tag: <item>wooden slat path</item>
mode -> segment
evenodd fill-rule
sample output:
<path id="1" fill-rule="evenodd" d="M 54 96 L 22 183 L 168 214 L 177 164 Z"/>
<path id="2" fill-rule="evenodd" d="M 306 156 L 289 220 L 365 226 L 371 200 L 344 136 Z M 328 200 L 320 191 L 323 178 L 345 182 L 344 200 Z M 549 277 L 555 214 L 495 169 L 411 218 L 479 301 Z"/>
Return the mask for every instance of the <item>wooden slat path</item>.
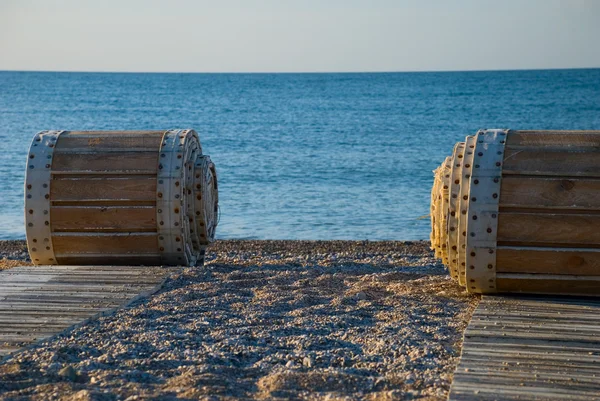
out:
<path id="1" fill-rule="evenodd" d="M 165 280 L 176 268 L 137 266 L 22 266 L 0 272 L 0 360 L 10 354 L 36 342 L 46 339 L 86 320 L 126 305 L 140 297 L 150 295 L 160 288 Z"/>
<path id="2" fill-rule="evenodd" d="M 449 400 L 600 400 L 600 299 L 530 296 L 516 296 L 508 297 L 484 296 L 465 332 L 462 356 L 454 377 Z"/>

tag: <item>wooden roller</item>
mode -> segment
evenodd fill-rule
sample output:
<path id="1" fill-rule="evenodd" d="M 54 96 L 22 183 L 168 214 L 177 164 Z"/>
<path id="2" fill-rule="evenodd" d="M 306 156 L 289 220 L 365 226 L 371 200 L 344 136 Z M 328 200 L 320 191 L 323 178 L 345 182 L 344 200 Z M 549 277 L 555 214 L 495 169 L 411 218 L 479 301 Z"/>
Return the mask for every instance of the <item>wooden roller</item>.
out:
<path id="1" fill-rule="evenodd" d="M 430 238 L 431 242 L 431 248 L 434 252 L 435 257 L 444 260 L 446 253 L 446 230 L 445 223 L 446 219 L 443 210 L 444 193 L 446 193 L 446 204 L 447 202 L 447 192 L 449 180 L 450 157 L 447 157 L 444 162 L 434 171 L 434 182 L 431 194 L 431 206 L 430 210 L 431 224 L 432 225 Z"/>
<path id="2" fill-rule="evenodd" d="M 203 155 L 198 135 L 194 130 L 169 130 L 165 131 L 94 131 L 84 132 L 62 131 L 45 131 L 35 135 L 29 151 L 25 187 L 25 214 L 27 243 L 32 262 L 37 265 L 72 264 L 153 265 L 196 265 L 202 263 L 206 247 L 214 238 L 218 212 L 217 179 L 215 167 L 208 156 Z"/>
<path id="3" fill-rule="evenodd" d="M 475 136 L 471 172 L 464 170 L 462 194 L 469 200 L 459 206 L 466 211 L 466 218 L 459 219 L 458 226 L 465 228 L 463 257 L 465 262 L 464 281 L 468 290 L 475 293 L 515 292 L 582 295 L 600 295 L 600 179 L 600 131 L 536 131 L 482 130 Z"/>

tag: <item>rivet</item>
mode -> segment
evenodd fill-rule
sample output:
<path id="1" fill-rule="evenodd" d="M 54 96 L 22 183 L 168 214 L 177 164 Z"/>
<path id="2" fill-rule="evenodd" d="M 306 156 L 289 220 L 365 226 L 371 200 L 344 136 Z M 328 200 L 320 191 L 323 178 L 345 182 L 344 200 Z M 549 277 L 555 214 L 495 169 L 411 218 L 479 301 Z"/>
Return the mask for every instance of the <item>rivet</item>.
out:
<path id="1" fill-rule="evenodd" d="M 178 187 L 180 184 L 179 180 L 178 182 L 177 180 L 175 183 L 175 187 L 176 185 Z"/>
<path id="2" fill-rule="evenodd" d="M 46 250 L 50 250 L 50 247 L 48 246 L 47 245 Z"/>
<path id="3" fill-rule="evenodd" d="M 159 164 L 158 168 L 161 169 L 163 168 L 163 165 L 161 164 Z"/>
<path id="4" fill-rule="evenodd" d="M 50 261 L 54 261 L 54 259 L 53 258 L 49 258 Z"/>
<path id="5" fill-rule="evenodd" d="M 498 194 L 496 193 L 495 193 L 491 196 L 495 199 L 498 198 Z"/>
<path id="6" fill-rule="evenodd" d="M 469 267 L 472 271 L 473 269 L 474 271 L 475 267 L 474 265 L 470 265 Z"/>
<path id="7" fill-rule="evenodd" d="M 28 199 L 31 199 L 32 197 L 31 193 L 30 195 L 29 193 L 27 196 Z"/>
<path id="8" fill-rule="evenodd" d="M 30 170 L 31 169 L 34 169 L 34 165 L 29 165 Z"/>
<path id="9" fill-rule="evenodd" d="M 492 264 L 488 264 L 487 268 L 488 266 L 488 269 L 493 269 L 493 265 Z"/>
<path id="10" fill-rule="evenodd" d="M 452 246 L 452 249 L 456 251 L 457 249 L 457 247 L 456 246 Z"/>
<path id="11" fill-rule="evenodd" d="M 462 158 L 463 156 L 464 155 L 460 154 L 459 153 L 458 158 Z"/>
<path id="12" fill-rule="evenodd" d="M 470 168 L 470 164 L 465 164 L 466 169 L 467 168 Z"/>
<path id="13" fill-rule="evenodd" d="M 49 239 L 48 238 L 44 238 L 44 242 L 49 242 Z"/>
<path id="14" fill-rule="evenodd" d="M 474 202 L 476 202 L 477 198 L 476 200 L 476 197 L 472 197 L 471 200 Z"/>
<path id="15" fill-rule="evenodd" d="M 464 215 L 466 215 L 467 211 L 466 210 L 462 210 L 461 213 Z"/>
<path id="16" fill-rule="evenodd" d="M 33 214 L 33 209 L 29 209 L 28 213 L 29 211 L 29 214 Z"/>
<path id="17" fill-rule="evenodd" d="M 159 225 L 160 223 L 160 225 L 164 225 L 164 221 L 160 221 Z"/>
<path id="18" fill-rule="evenodd" d="M 30 156 L 31 160 L 32 159 L 35 157 L 32 153 Z"/>
<path id="19" fill-rule="evenodd" d="M 197 197 L 197 200 L 201 200 L 201 195 L 197 195 L 196 199 Z"/>
<path id="20" fill-rule="evenodd" d="M 55 147 L 54 146 L 54 144 L 49 144 L 48 146 L 51 148 Z"/>
<path id="21" fill-rule="evenodd" d="M 444 185 L 443 189 L 448 189 L 448 186 L 446 185 Z"/>
<path id="22" fill-rule="evenodd" d="M 50 164 L 46 164 L 45 167 L 45 168 L 49 168 L 52 166 Z"/>
<path id="23" fill-rule="evenodd" d="M 495 178 L 493 179 L 494 183 L 498 183 L 499 182 L 499 178 Z"/>
<path id="24" fill-rule="evenodd" d="M 32 248 L 32 251 L 35 252 L 38 250 L 36 248 Z"/>
<path id="25" fill-rule="evenodd" d="M 473 232 L 471 232 L 470 235 L 471 237 L 475 237 L 475 233 Z"/>
<path id="26" fill-rule="evenodd" d="M 483 152 L 479 152 L 478 155 L 479 156 L 483 156 Z"/>
<path id="27" fill-rule="evenodd" d="M 162 213 L 162 209 L 158 209 L 157 211 L 158 213 Z"/>
<path id="28" fill-rule="evenodd" d="M 491 227 L 490 229 L 489 227 L 487 230 L 488 233 L 491 233 L 492 231 Z"/>
<path id="29" fill-rule="evenodd" d="M 182 158 L 182 155 L 180 154 L 178 154 L 177 158 L 180 159 Z"/>
<path id="30" fill-rule="evenodd" d="M 179 226 L 179 223 L 177 222 L 174 223 L 175 226 Z"/>
<path id="31" fill-rule="evenodd" d="M 159 249 L 160 251 L 164 251 L 164 247 L 160 247 Z"/>
<path id="32" fill-rule="evenodd" d="M 479 182 L 478 178 L 477 180 L 476 178 L 474 181 L 474 184 L 478 184 Z"/>
<path id="33" fill-rule="evenodd" d="M 492 218 L 496 218 L 498 216 L 494 213 L 492 214 L 491 215 Z"/>
<path id="34" fill-rule="evenodd" d="M 28 223 L 28 226 L 31 227 L 33 226 L 33 223 Z"/>
<path id="35" fill-rule="evenodd" d="M 455 216 L 455 212 L 453 210 L 451 213 L 451 216 Z"/>
<path id="36" fill-rule="evenodd" d="M 179 213 L 179 208 L 175 208 L 174 211 L 175 213 Z"/>
<path id="37" fill-rule="evenodd" d="M 49 221 L 45 221 L 45 225 L 48 226 L 49 226 L 50 222 L 49 224 Z"/>
<path id="38" fill-rule="evenodd" d="M 466 195 L 464 195 L 463 198 L 463 200 L 468 200 L 468 196 Z"/>
<path id="39" fill-rule="evenodd" d="M 494 252 L 494 250 L 493 249 L 489 249 L 488 253 L 489 251 L 489 254 L 493 254 Z"/>
<path id="40" fill-rule="evenodd" d="M 455 231 L 455 228 L 454 227 L 450 227 L 450 231 Z"/>
<path id="41" fill-rule="evenodd" d="M 501 166 L 501 162 L 496 162 L 496 166 Z"/>
<path id="42" fill-rule="evenodd" d="M 196 215 L 199 216 L 200 214 L 200 212 L 198 211 L 196 211 Z"/>
<path id="43" fill-rule="evenodd" d="M 44 210 L 43 213 L 45 215 L 49 214 L 48 213 L 48 210 Z"/>
<path id="44" fill-rule="evenodd" d="M 177 251 L 181 252 L 179 251 L 183 250 L 181 248 L 177 248 Z"/>
<path id="45" fill-rule="evenodd" d="M 32 241 L 35 243 L 37 243 L 37 239 L 34 238 Z"/>
<path id="46" fill-rule="evenodd" d="M 48 184 L 44 183 L 43 186 L 43 188 L 47 188 L 48 186 Z"/>
<path id="47" fill-rule="evenodd" d="M 161 192 L 157 193 L 157 195 L 159 198 L 163 198 L 161 197 L 163 196 Z"/>
<path id="48" fill-rule="evenodd" d="M 477 220 L 478 219 L 477 215 L 475 215 L 471 218 L 474 220 Z"/>
<path id="49" fill-rule="evenodd" d="M 475 258 L 476 254 L 475 252 L 471 252 L 470 254 L 473 258 L 474 256 Z"/>
<path id="50" fill-rule="evenodd" d="M 182 240 L 178 237 L 176 237 L 176 242 L 180 242 Z"/>
<path id="51" fill-rule="evenodd" d="M 471 284 L 472 283 L 475 283 L 475 280 L 474 279 L 470 279 Z"/>
<path id="52" fill-rule="evenodd" d="M 165 158 L 163 157 L 167 156 L 163 153 L 161 153 L 161 157 Z"/>
<path id="53" fill-rule="evenodd" d="M 180 195 L 178 194 L 176 194 L 175 197 L 177 199 L 179 199 Z"/>
<path id="54" fill-rule="evenodd" d="M 200 176 L 199 174 L 196 174 L 196 177 L 197 179 L 201 177 Z"/>
<path id="55" fill-rule="evenodd" d="M 49 199 L 50 195 L 49 197 L 49 194 L 47 194 L 43 197 L 45 197 L 45 199 Z"/>

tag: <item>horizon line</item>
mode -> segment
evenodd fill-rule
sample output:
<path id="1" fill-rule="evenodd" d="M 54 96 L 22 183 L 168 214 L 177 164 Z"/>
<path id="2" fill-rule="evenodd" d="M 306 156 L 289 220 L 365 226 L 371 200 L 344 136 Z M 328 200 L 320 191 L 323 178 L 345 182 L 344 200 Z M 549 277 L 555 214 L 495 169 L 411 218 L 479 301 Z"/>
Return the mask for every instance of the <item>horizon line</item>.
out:
<path id="1" fill-rule="evenodd" d="M 386 74 L 409 73 L 450 73 L 473 72 L 508 72 L 531 71 L 551 71 L 574 70 L 589 70 L 600 69 L 600 65 L 596 67 L 570 67 L 548 68 L 523 68 L 491 69 L 469 69 L 461 70 L 457 69 L 441 70 L 400 70 L 354 71 L 137 71 L 101 70 L 46 70 L 24 69 L 20 70 L 6 69 L 0 69 L 0 72 L 21 72 L 44 73 L 88 73 L 111 74 L 244 74 L 248 75 L 253 74 L 347 74 Z"/>

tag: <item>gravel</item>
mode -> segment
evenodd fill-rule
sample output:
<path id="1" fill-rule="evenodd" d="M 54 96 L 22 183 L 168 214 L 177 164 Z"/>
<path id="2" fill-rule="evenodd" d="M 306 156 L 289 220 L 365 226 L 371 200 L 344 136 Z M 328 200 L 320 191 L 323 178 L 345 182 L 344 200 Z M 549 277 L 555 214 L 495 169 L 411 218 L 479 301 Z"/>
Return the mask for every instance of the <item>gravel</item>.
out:
<path id="1" fill-rule="evenodd" d="M 458 361 L 463 332 L 478 300 L 453 283 L 442 266 L 435 261 L 425 242 L 312 241 L 217 241 L 207 254 L 207 264 L 201 268 L 186 268 L 168 280 L 161 291 L 111 315 L 99 318 L 13 356 L 0 365 L 0 399 L 88 400 L 183 399 L 225 400 L 234 399 L 388 400 L 401 399 L 444 400 L 447 396 L 453 372 Z M 0 258 L 23 253 L 24 241 L 0 242 Z"/>

